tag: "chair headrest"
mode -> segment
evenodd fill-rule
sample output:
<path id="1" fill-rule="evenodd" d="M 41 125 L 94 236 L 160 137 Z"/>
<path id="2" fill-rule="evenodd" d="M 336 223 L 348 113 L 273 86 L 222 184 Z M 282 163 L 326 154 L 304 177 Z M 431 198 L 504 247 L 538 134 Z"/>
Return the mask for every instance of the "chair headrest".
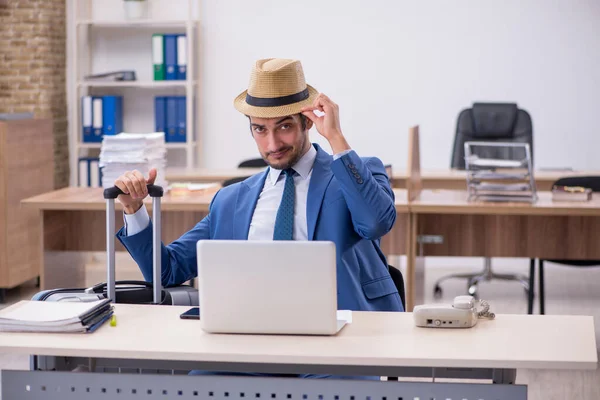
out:
<path id="1" fill-rule="evenodd" d="M 517 104 L 513 103 L 474 103 L 472 109 L 472 116 L 474 128 L 473 136 L 480 139 L 491 138 L 512 138 L 514 133 L 514 128 L 518 110 Z"/>

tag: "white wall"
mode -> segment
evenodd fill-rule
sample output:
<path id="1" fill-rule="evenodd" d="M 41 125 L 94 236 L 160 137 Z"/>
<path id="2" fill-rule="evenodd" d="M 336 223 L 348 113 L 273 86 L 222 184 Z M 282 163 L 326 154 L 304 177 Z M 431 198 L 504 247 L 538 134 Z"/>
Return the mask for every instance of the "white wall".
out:
<path id="1" fill-rule="evenodd" d="M 426 168 L 448 168 L 456 118 L 459 111 L 476 101 L 514 101 L 531 113 L 534 125 L 534 152 L 537 167 L 600 168 L 596 155 L 600 146 L 598 116 L 600 112 L 600 2 L 596 0 L 566 0 L 555 2 L 544 0 L 465 1 L 319 0 L 290 1 L 274 0 L 204 0 L 201 7 L 202 31 L 202 107 L 201 124 L 204 146 L 199 158 L 202 166 L 220 168 L 234 167 L 241 159 L 258 156 L 248 129 L 247 120 L 232 107 L 233 98 L 247 87 L 251 67 L 256 59 L 271 57 L 299 58 L 302 62 L 308 82 L 340 104 L 343 130 L 351 145 L 362 155 L 374 155 L 402 170 L 406 163 L 406 133 L 411 124 L 421 125 L 422 165 Z M 312 139 L 324 144 L 313 129 Z"/>

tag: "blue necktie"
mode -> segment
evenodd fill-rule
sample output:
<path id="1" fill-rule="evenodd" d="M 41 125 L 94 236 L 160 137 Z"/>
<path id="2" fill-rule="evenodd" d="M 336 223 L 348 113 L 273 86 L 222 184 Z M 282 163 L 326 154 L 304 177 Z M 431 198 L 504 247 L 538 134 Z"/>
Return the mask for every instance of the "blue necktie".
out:
<path id="1" fill-rule="evenodd" d="M 293 240 L 294 209 L 295 197 L 295 189 L 293 176 L 295 172 L 292 168 L 284 170 L 286 176 L 282 199 L 277 213 L 274 230 L 273 240 Z"/>

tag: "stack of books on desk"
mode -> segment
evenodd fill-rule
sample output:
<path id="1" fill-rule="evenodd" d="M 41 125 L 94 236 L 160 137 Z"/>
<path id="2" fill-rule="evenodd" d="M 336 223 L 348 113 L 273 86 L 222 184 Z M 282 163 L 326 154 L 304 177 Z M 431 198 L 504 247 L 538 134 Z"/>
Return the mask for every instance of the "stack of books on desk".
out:
<path id="1" fill-rule="evenodd" d="M 156 168 L 158 173 L 155 184 L 167 189 L 167 183 L 164 176 L 166 165 L 166 160 L 167 152 L 165 144 L 165 136 L 164 132 L 158 132 L 145 134 L 135 133 L 123 133 L 112 136 L 106 136 L 103 138 L 100 156 L 100 166 L 102 169 L 102 186 L 105 188 L 112 187 L 115 181 L 119 176 L 128 171 L 138 170 L 146 179 L 151 168 Z"/>
<path id="2" fill-rule="evenodd" d="M 578 201 L 583 202 L 592 200 L 592 190 L 588 188 L 576 186 L 554 186 L 552 189 L 552 201 Z"/>
<path id="3" fill-rule="evenodd" d="M 528 159 L 518 160 L 508 160 L 480 158 L 475 155 L 471 155 L 467 160 L 467 182 L 469 197 L 470 200 L 476 200 L 498 202 L 534 202 L 538 199 L 529 160 Z"/>
<path id="4" fill-rule="evenodd" d="M 0 311 L 0 331 L 9 332 L 31 332 L 64 333 L 92 332 L 112 317 L 113 309 L 110 299 L 89 302 L 71 302 L 67 301 L 59 302 L 29 301 L 21 301 Z"/>

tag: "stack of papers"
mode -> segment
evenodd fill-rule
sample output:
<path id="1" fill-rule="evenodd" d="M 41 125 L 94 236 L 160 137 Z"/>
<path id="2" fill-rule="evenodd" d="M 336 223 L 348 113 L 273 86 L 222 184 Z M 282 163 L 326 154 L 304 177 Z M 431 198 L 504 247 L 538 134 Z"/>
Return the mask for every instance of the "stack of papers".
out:
<path id="1" fill-rule="evenodd" d="M 38 332 L 59 333 L 92 332 L 112 317 L 113 311 L 110 299 L 90 302 L 67 302 L 21 301 L 0 311 L 0 331 L 9 332 Z"/>
<path id="2" fill-rule="evenodd" d="M 128 171 L 138 170 L 146 179 L 151 168 L 156 168 L 158 173 L 155 184 L 166 188 L 167 184 L 164 176 L 164 172 L 166 168 L 166 160 L 167 152 L 165 144 L 165 137 L 163 132 L 158 132 L 154 133 L 122 133 L 115 135 L 104 135 L 100 155 L 100 166 L 102 170 L 103 179 L 102 180 L 104 188 L 112 187 L 116 179 L 124 173 Z"/>
<path id="3" fill-rule="evenodd" d="M 536 198 L 536 191 L 528 168 L 523 168 L 523 162 L 519 160 L 509 160 L 479 159 L 475 157 L 471 157 L 469 167 L 467 180 L 470 196 L 482 201 L 501 202 L 533 202 Z"/>
<path id="4" fill-rule="evenodd" d="M 497 202 L 536 202 L 537 194 L 533 178 L 532 165 L 530 156 L 529 145 L 525 143 L 509 143 L 465 142 L 465 165 L 467 173 L 467 187 L 470 199 Z"/>

